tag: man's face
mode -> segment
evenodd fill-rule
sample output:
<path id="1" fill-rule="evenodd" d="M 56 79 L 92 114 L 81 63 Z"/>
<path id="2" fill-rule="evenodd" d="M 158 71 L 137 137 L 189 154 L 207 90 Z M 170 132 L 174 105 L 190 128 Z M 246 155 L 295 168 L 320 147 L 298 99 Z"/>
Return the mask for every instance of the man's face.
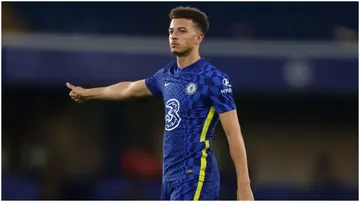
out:
<path id="1" fill-rule="evenodd" d="M 183 19 L 173 19 L 171 22 L 169 30 L 169 41 L 171 52 L 177 56 L 184 56 L 188 54 L 194 48 L 199 45 L 203 37 L 203 35 L 196 26 L 191 20 Z"/>

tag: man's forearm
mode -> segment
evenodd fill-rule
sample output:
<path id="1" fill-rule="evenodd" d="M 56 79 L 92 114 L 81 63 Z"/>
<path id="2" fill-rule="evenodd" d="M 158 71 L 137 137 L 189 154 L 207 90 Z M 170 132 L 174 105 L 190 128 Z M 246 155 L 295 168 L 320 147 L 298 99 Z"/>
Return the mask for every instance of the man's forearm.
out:
<path id="1" fill-rule="evenodd" d="M 236 169 L 237 177 L 238 184 L 249 184 L 250 182 L 247 161 L 246 151 L 243 139 L 241 134 L 232 134 L 234 135 L 229 134 L 228 137 L 232 139 L 229 139 L 229 141 L 230 153 L 234 163 Z"/>
<path id="2" fill-rule="evenodd" d="M 247 158 L 245 146 L 241 133 L 239 131 L 239 134 L 227 134 L 228 139 L 229 143 L 230 151 L 231 156 L 235 165 L 237 177 L 237 199 L 240 200 L 254 200 L 254 198 L 251 190 L 249 173 L 248 171 Z"/>
<path id="3" fill-rule="evenodd" d="M 123 100 L 128 98 L 131 96 L 128 92 L 129 85 L 133 82 L 121 82 L 116 84 L 109 86 L 105 87 L 91 88 L 86 90 L 85 97 L 88 99 L 111 100 Z"/>

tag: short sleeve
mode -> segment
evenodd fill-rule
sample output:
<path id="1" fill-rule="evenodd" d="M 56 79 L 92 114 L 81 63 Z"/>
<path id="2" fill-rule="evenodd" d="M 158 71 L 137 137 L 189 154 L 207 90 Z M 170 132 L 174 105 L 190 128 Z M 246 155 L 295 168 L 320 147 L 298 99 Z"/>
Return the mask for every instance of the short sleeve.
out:
<path id="1" fill-rule="evenodd" d="M 163 73 L 163 69 L 161 69 L 158 71 L 152 76 L 145 79 L 145 83 L 148 89 L 149 89 L 153 96 L 160 94 L 161 94 L 162 90 L 161 85 L 163 78 L 162 80 Z"/>
<path id="2" fill-rule="evenodd" d="M 210 100 L 212 105 L 215 109 L 218 114 L 236 109 L 236 106 L 231 83 L 229 77 L 223 73 L 219 72 L 215 72 L 210 76 L 208 78 L 208 89 L 208 96 Z"/>

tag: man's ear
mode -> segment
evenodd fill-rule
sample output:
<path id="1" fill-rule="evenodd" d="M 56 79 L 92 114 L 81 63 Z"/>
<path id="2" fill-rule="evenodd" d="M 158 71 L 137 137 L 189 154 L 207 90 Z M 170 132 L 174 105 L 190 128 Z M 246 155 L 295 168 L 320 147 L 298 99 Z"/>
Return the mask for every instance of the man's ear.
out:
<path id="1" fill-rule="evenodd" d="M 196 44 L 199 45 L 202 41 L 204 38 L 204 34 L 203 33 L 199 33 L 197 36 L 196 40 Z"/>

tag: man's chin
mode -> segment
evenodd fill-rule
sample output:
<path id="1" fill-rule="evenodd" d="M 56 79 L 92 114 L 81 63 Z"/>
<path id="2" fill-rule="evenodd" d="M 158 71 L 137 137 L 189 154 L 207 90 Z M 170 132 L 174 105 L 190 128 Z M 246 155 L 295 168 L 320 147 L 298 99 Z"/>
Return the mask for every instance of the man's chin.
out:
<path id="1" fill-rule="evenodd" d="M 179 57 L 186 56 L 188 52 L 184 51 L 183 52 L 174 50 L 172 50 L 172 52 L 175 56 Z"/>
<path id="2" fill-rule="evenodd" d="M 180 52 L 175 50 L 170 51 L 175 55 L 181 54 L 180 53 Z"/>

